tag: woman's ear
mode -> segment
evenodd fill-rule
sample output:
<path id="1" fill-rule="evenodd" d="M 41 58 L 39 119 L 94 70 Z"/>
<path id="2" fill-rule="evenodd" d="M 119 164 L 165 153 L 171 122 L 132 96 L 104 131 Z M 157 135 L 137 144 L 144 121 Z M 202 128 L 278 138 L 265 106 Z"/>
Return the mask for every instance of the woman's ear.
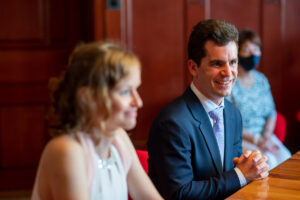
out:
<path id="1" fill-rule="evenodd" d="M 88 104 L 89 100 L 88 101 L 90 94 L 89 88 L 85 87 L 81 87 L 77 92 L 77 99 L 79 103 L 81 106 L 86 105 Z"/>
<path id="2" fill-rule="evenodd" d="M 84 86 L 80 88 L 79 88 L 77 92 L 77 99 L 78 103 L 82 110 L 86 111 L 90 113 L 91 113 L 97 110 L 97 102 L 95 98 L 94 94 L 91 89 L 85 86 Z"/>
<path id="3" fill-rule="evenodd" d="M 88 126 L 93 125 L 94 127 L 95 122 L 94 122 L 98 117 L 98 112 L 97 103 L 93 93 L 91 89 L 85 86 L 82 87 L 77 90 L 77 99 L 78 105 L 81 110 L 81 113 L 82 117 L 85 121 L 85 122 Z"/>

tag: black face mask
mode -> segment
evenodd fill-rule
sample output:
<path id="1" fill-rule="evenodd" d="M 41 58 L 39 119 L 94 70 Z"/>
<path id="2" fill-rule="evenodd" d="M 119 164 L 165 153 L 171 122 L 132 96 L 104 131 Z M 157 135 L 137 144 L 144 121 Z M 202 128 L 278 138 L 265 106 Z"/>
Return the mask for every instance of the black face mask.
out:
<path id="1" fill-rule="evenodd" d="M 247 71 L 249 71 L 257 67 L 260 60 L 260 56 L 254 55 L 252 55 L 248 57 L 239 57 L 239 63 L 243 68 L 244 69 Z"/>

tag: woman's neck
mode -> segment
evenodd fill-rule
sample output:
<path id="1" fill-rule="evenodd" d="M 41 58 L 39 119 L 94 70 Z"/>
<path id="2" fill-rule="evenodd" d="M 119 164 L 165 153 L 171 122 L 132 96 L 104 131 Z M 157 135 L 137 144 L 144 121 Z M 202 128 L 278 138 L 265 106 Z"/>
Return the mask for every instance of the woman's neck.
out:
<path id="1" fill-rule="evenodd" d="M 248 71 L 244 70 L 240 65 L 238 68 L 238 76 L 240 83 L 246 87 L 251 87 L 254 83 L 254 77 L 252 72 L 250 71 Z"/>
<path id="2" fill-rule="evenodd" d="M 100 157 L 102 159 L 106 159 L 110 157 L 110 148 L 113 141 L 114 136 L 107 136 L 103 133 L 99 131 L 97 131 L 93 133 L 92 139 L 94 143 L 95 147 L 95 149 L 97 153 Z"/>

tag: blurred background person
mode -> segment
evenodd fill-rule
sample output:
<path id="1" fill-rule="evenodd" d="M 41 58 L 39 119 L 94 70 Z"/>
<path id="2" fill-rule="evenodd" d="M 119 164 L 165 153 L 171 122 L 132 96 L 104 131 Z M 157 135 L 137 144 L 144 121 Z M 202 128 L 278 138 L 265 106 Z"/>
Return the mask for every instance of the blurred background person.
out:
<path id="1" fill-rule="evenodd" d="M 128 189 L 132 199 L 162 199 L 139 163 L 135 150 L 127 134 L 124 129 L 128 130 L 134 128 L 136 124 L 137 110 L 143 105 L 137 90 L 141 83 L 141 77 L 140 62 L 135 55 L 115 44 L 109 43 L 88 43 L 75 48 L 70 58 L 69 63 L 62 79 L 57 84 L 56 89 L 53 94 L 53 103 L 54 113 L 53 132 L 55 136 L 46 146 L 41 158 L 31 199 L 60 199 L 69 200 L 128 199 Z"/>
<path id="2" fill-rule="evenodd" d="M 231 94 L 228 99 L 240 109 L 243 121 L 243 150 L 250 150 L 259 149 L 262 153 L 268 157 L 268 162 L 271 169 L 290 157 L 292 155 L 289 151 L 279 140 L 273 133 L 276 121 L 276 111 L 274 101 L 271 92 L 269 83 L 266 77 L 260 72 L 255 69 L 258 65 L 261 57 L 261 41 L 259 36 L 250 29 L 244 29 L 239 32 L 239 56 L 238 77 Z"/>

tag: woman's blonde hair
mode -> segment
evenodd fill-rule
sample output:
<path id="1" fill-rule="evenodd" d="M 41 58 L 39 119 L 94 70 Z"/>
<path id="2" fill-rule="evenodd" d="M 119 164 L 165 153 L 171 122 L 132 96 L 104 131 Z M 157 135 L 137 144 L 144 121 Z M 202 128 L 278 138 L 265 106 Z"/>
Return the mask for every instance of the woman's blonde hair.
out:
<path id="1" fill-rule="evenodd" d="M 101 126 L 103 129 L 106 120 L 111 112 L 111 101 L 109 95 L 110 91 L 114 88 L 118 81 L 128 74 L 130 68 L 135 67 L 140 67 L 140 63 L 137 57 L 131 52 L 115 43 L 109 42 L 93 42 L 91 43 L 83 44 L 75 48 L 70 57 L 68 66 L 61 79 L 56 85 L 52 79 L 51 87 L 55 89 L 52 95 L 53 121 L 51 128 L 52 135 L 57 135 L 68 132 L 71 130 L 80 130 L 89 131 L 92 129 L 96 119 L 101 115 Z"/>

